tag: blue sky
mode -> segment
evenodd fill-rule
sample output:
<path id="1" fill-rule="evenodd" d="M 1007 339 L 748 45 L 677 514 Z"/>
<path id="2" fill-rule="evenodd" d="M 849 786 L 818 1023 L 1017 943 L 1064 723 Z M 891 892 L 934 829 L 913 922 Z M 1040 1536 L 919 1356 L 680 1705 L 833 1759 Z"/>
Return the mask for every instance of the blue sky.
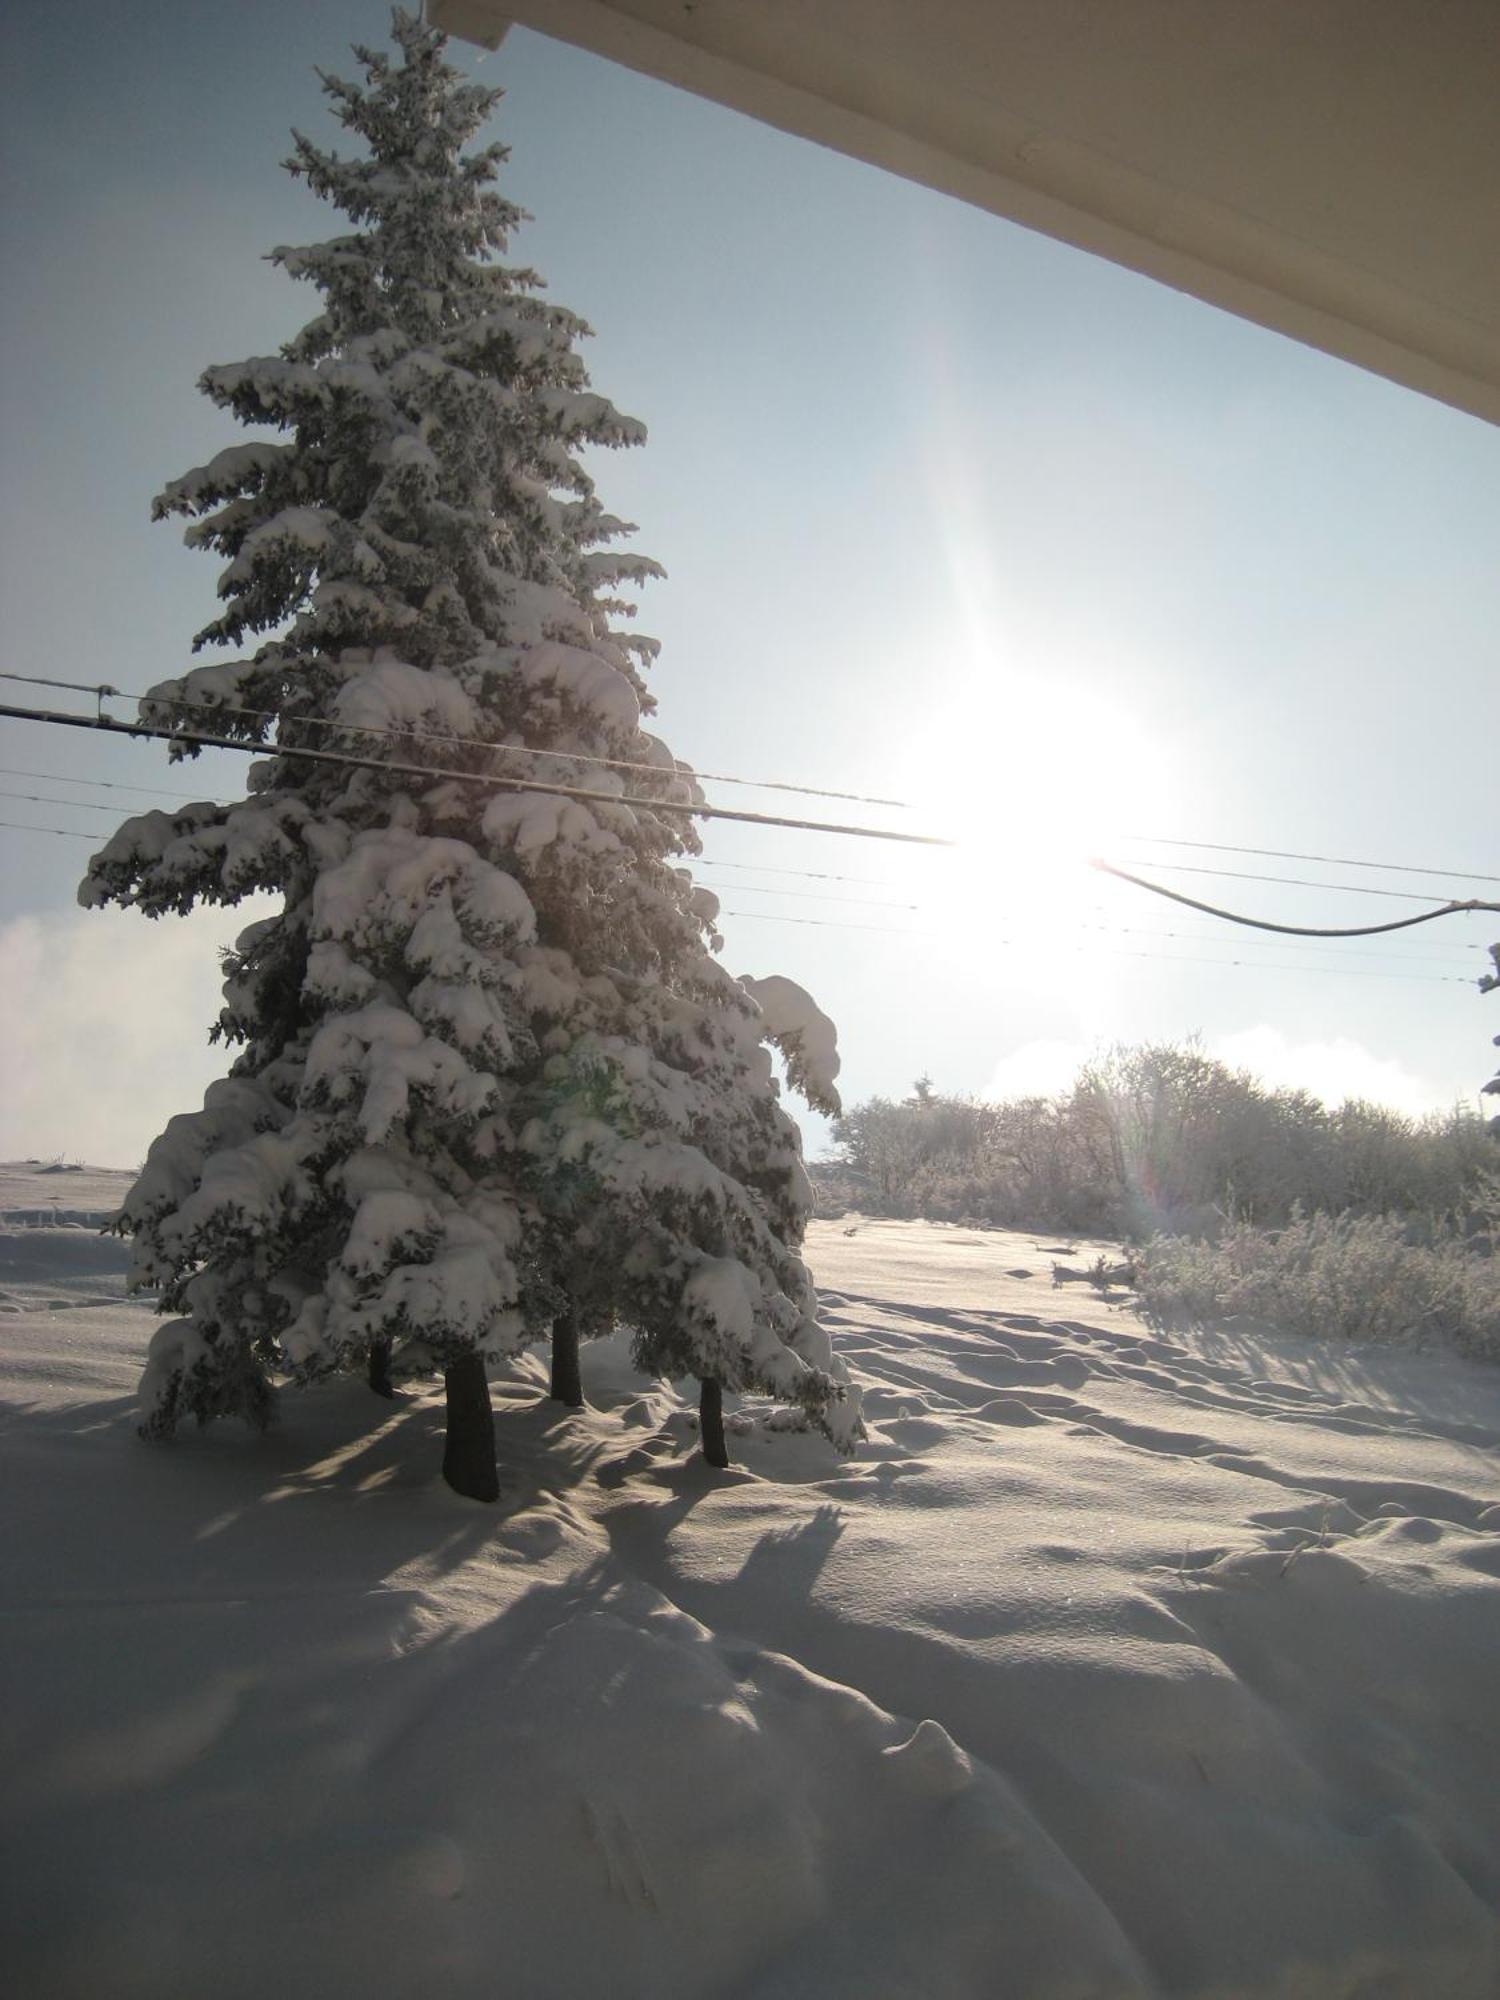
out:
<path id="1" fill-rule="evenodd" d="M 703 769 L 914 799 L 911 814 L 709 787 L 722 802 L 957 830 L 965 847 L 953 861 L 864 842 L 718 828 L 707 839 L 733 969 L 801 979 L 840 1023 L 848 1097 L 902 1093 L 921 1071 L 955 1092 L 1053 1084 L 1092 1045 L 1191 1034 L 1271 1078 L 1418 1107 L 1474 1100 L 1500 1020 L 1470 983 L 1500 919 L 1468 917 L 1342 948 L 1274 944 L 1089 877 L 1077 857 L 1099 847 L 1207 899 L 1285 921 L 1340 926 L 1415 910 L 1353 888 L 1500 895 L 1493 809 L 1500 644 L 1500 432 L 1107 264 L 522 31 L 493 57 L 454 44 L 456 60 L 507 89 L 496 130 L 514 148 L 506 189 L 537 216 L 515 249 L 598 328 L 587 357 L 597 386 L 650 427 L 651 445 L 598 467 L 602 494 L 670 573 L 647 593 L 641 624 L 664 641 L 655 681 L 662 734 Z M 314 65 L 349 72 L 348 42 L 383 38 L 385 10 L 344 0 L 234 8 L 160 0 L 148 8 L 30 9 L 12 26 L 4 87 L 3 510 L 0 599 L 6 669 L 138 689 L 181 667 L 213 604 L 214 565 L 148 519 L 151 494 L 234 437 L 193 385 L 204 365 L 271 350 L 311 313 L 311 296 L 263 263 L 265 250 L 334 232 L 334 218 L 278 168 L 292 124 L 327 135 Z M 2 830 L 0 946 L 8 1084 L 0 1152 L 81 1153 L 126 1165 L 218 1067 L 202 1041 L 230 917 L 164 924 L 73 909 L 86 840 Z M 5 723 L 0 787 L 79 802 L 0 800 L 0 819 L 108 832 L 101 802 L 133 810 L 151 801 L 36 774 L 202 793 L 239 782 L 238 759 L 168 770 L 161 748 Z M 1156 845 L 1209 841 L 1476 872 L 1472 884 Z M 1348 884 L 1319 890 L 1165 870 L 1171 861 Z"/>

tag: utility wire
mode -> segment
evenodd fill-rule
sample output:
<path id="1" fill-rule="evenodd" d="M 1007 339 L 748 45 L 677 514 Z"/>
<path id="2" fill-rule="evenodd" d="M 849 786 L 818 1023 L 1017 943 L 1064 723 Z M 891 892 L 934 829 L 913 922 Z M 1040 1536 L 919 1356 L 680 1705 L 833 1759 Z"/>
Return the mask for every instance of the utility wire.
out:
<path id="1" fill-rule="evenodd" d="M 109 684 L 81 684 L 48 677 L 33 676 L 9 672 L 0 672 L 0 680 L 86 693 L 102 699 L 106 697 L 131 698 Z"/>
<path id="2" fill-rule="evenodd" d="M 90 778 L 81 778 L 63 774 L 0 766 L 0 775 L 45 782 L 59 782 L 77 787 L 93 789 L 122 790 L 141 794 L 151 798 L 171 798 L 197 802 L 201 800 L 201 793 L 171 791 L 159 786 L 137 786 Z"/>
<path id="3" fill-rule="evenodd" d="M 476 739 L 466 736 L 423 730 L 420 735 L 426 742 L 486 750 L 505 755 L 555 759 L 621 771 L 663 776 L 663 765 Z M 687 775 L 712 782 L 912 810 L 907 801 L 780 781 L 760 780 L 690 769 L 667 775 Z M 268 722 L 281 721 L 280 712 L 231 703 L 161 698 L 158 706 L 195 710 L 209 717 L 231 715 Z M 408 740 L 414 732 L 385 726 L 359 724 L 328 717 L 298 715 L 299 724 L 335 730 L 346 734 Z M 94 686 L 0 672 L 0 679 L 94 694 L 99 697 L 141 702 L 158 698 L 104 686 Z"/>
<path id="4" fill-rule="evenodd" d="M 1292 940 L 1282 943 L 1270 939 L 1252 940 L 1246 942 L 1262 943 L 1265 949 L 1292 949 L 1315 953 L 1345 961 L 1351 956 L 1378 957 L 1405 964 L 1439 964 L 1453 968 L 1472 964 L 1472 959 L 1445 953 L 1434 954 L 1394 950 L 1348 950 L 1339 943 Z M 1193 943 L 1206 941 L 1219 934 L 1212 928 L 1185 931 L 1129 925 L 1118 925 L 1081 922 L 1073 928 L 1112 935 L 1141 936 Z M 1465 953 L 1488 955 L 1484 947 L 1475 944 L 1457 948 Z"/>
<path id="5" fill-rule="evenodd" d="M 902 885 L 876 878 L 802 869 L 774 867 L 768 865 L 740 863 L 701 856 L 696 865 L 754 873 L 788 875 L 805 879 L 855 883 L 886 888 L 896 888 Z"/>
<path id="6" fill-rule="evenodd" d="M 1303 878 L 1286 878 L 1257 872 L 1199 868 L 1186 864 L 1164 862 L 1157 865 L 1179 872 L 1193 872 L 1216 876 L 1294 886 L 1300 886 L 1406 900 L 1421 900 L 1420 892 L 1399 892 L 1366 888 L 1356 885 Z M 738 864 L 701 859 L 696 866 L 737 867 L 748 872 L 786 874 L 821 880 L 858 881 L 875 886 L 895 888 L 903 885 L 874 878 L 821 874 L 814 871 L 760 867 L 755 864 Z M 1482 881 L 1492 879 L 1476 873 L 1459 879 Z M 1457 875 L 1458 871 L 1432 871 Z M 1361 864 L 1373 867 L 1379 864 Z"/>
<path id="7" fill-rule="evenodd" d="M 743 884 L 740 892 L 863 905 L 917 912 L 922 905 L 858 896 L 851 897 L 825 892 L 808 892 L 776 886 L 767 888 L 757 884 Z M 120 810 L 112 804 L 0 789 L 0 797 L 33 803 L 64 804 L 71 808 L 113 814 Z M 836 882 L 867 882 L 876 878 L 852 877 L 797 870 L 765 870 L 772 873 L 783 873 Z M 49 781 L 83 785 L 100 784 L 104 781 L 72 780 L 59 774 L 13 771 L 0 766 L 0 774 L 43 777 Z M 139 792 L 149 797 L 168 797 L 200 802 L 200 794 L 186 792 L 161 793 L 151 787 L 109 787 Z M 695 875 L 702 867 L 733 866 L 737 864 L 707 862 L 696 857 L 693 864 Z M 71 830 L 49 829 L 60 833 Z"/>
<path id="8" fill-rule="evenodd" d="M 920 912 L 924 905 L 892 902 L 877 898 L 851 897 L 825 892 L 806 892 L 776 887 L 747 884 L 742 886 L 741 893 L 755 893 L 795 898 Z M 33 803 L 64 804 L 73 809 L 83 809 L 112 814 L 116 809 L 111 805 L 90 801 L 79 801 L 48 795 L 39 795 L 0 789 L 0 797 Z M 1233 921 L 1239 921 L 1257 927 L 1280 931 L 1289 935 L 1303 935 L 1315 937 L 1336 937 L 1368 935 L 1383 930 L 1401 928 L 1401 924 L 1345 931 L 1304 930 L 1300 927 L 1272 925 L 1256 926 L 1252 920 L 1236 918 L 1224 912 Z M 1085 924 L 1080 927 L 1110 934 L 1155 935 L 1191 942 L 1191 935 L 1169 931 L 1153 932 L 1134 930 L 1130 927 Z M 26 830 L 64 834 L 72 837 L 95 838 L 93 834 L 85 834 L 78 830 L 22 826 L 18 823 L 2 822 L 11 830 Z M 1199 903 L 1192 899 L 1176 895 L 1162 888 L 1159 892 L 1192 907 L 1217 915 L 1209 905 Z M 1120 870 L 1098 863 L 1104 872 L 1119 875 L 1121 879 L 1146 887 L 1152 886 Z M 1450 905 L 1454 909 L 1484 909 L 1498 906 L 1482 904 Z M 837 881 L 850 880 L 865 880 L 871 878 L 852 878 L 831 875 L 813 878 Z M 1431 956 L 1428 962 L 1456 963 L 1456 960 Z M 780 872 L 812 875 L 813 871 L 787 871 Z M 184 793 L 175 795 L 186 799 L 195 796 Z M 378 768 L 389 769 L 398 767 L 381 764 Z M 68 783 L 67 779 L 57 777 L 54 781 Z M 768 914 L 764 913 L 737 913 L 745 915 Z M 804 922 L 818 922 L 813 919 L 803 919 Z M 1253 879 L 1278 879 L 1274 878 L 1254 877 Z M 800 921 L 787 917 L 784 921 Z M 89 727 L 98 727 L 93 723 L 88 723 Z M 734 865 L 710 863 L 706 865 Z M 132 790 L 145 788 L 125 787 Z M 321 756 L 326 753 L 310 753 Z M 77 781 L 87 783 L 97 781 Z"/>
<path id="9" fill-rule="evenodd" d="M 792 916 L 770 911 L 722 911 L 724 915 L 813 926 L 873 931 L 884 935 L 935 937 L 945 935 L 941 930 L 925 930 L 918 927 L 894 926 Z M 1137 927 L 1086 923 L 1076 927 L 1106 935 L 1150 936 L 1194 943 L 1197 934 Z M 0 828 L 96 840 L 102 838 L 101 834 L 74 829 L 64 829 L 1 821 Z M 831 896 L 811 898 L 839 903 L 907 910 L 917 914 L 924 906 L 878 902 L 874 899 Z M 1459 960 L 1437 955 L 1420 955 L 1424 963 L 1455 965 Z M 759 893 L 797 897 L 801 892 L 779 889 L 769 889 Z M 1440 975 L 1376 974 L 1370 973 L 1363 976 L 1418 977 L 1435 977 Z M 32 795 L 0 792 L 0 796 L 31 800 Z M 1025 940 L 1003 939 L 1003 943 L 1021 948 Z M 1171 954 L 1143 953 L 1137 955 L 1161 957 L 1171 961 Z M 1337 970 L 1350 968 L 1330 967 L 1308 967 L 1312 970 Z M 1261 962 L 1259 969 L 1297 969 L 1274 967 Z M 42 802 L 81 804 L 86 802 L 55 800 Z M 1407 957 L 1403 954 L 1384 954 L 1389 957 Z M 1222 961 L 1193 960 L 1202 963 L 1218 963 Z M 94 806 L 93 810 L 112 810 L 111 808 Z M 1414 963 L 1419 955 L 1410 955 Z"/>
<path id="10" fill-rule="evenodd" d="M 835 892 L 803 891 L 776 886 L 741 885 L 740 892 L 904 911 L 919 913 L 927 906 L 919 903 L 901 903 L 883 899 L 841 895 Z M 1083 923 L 1074 927 L 1109 935 L 1152 936 L 1193 943 L 1198 934 L 1167 930 L 1153 930 L 1140 927 Z M 119 810 L 112 805 L 0 789 L 0 798 L 36 803 L 67 805 L 71 808 L 113 814 Z M 1388 954 L 1387 957 L 1422 957 L 1424 962 L 1457 965 L 1460 960 L 1442 955 Z M 24 830 L 61 833 L 81 838 L 103 837 L 78 830 L 38 828 Z M 693 866 L 696 875 L 703 864 L 695 859 Z M 0 822 L 16 830 L 21 830 L 16 823 Z M 1315 943 L 1302 948 L 1309 950 L 1320 949 Z M 828 877 L 833 881 L 848 878 Z M 788 916 L 785 921 L 798 921 Z M 1325 945 L 1324 950 L 1337 950 Z M 185 798 L 196 795 L 180 794 Z"/>
<path id="11" fill-rule="evenodd" d="M 1125 833 L 1121 838 L 1137 843 L 1301 861 L 1386 872 L 1403 872 L 1442 876 L 1447 878 L 1485 882 L 1500 882 L 1500 877 L 1477 872 L 1407 864 L 1383 863 L 1317 854 L 1211 842 L 1184 840 Z"/>
<path id="12" fill-rule="evenodd" d="M 883 899 L 858 896 L 851 897 L 834 893 L 790 889 L 779 886 L 744 885 L 737 885 L 737 893 L 755 893 L 771 896 L 777 896 L 897 910 L 920 912 L 924 906 L 917 903 L 902 903 Z M 693 869 L 696 875 L 698 865 L 695 859 Z"/>
<path id="13" fill-rule="evenodd" d="M 1118 836 L 1133 843 L 1309 862 L 1383 872 L 1415 873 L 1469 881 L 1500 883 L 1500 877 L 1477 871 L 1374 861 L 1291 850 L 1275 850 L 1251 845 L 1188 840 L 1130 833 Z M 499 754 L 549 758 L 656 776 L 664 775 L 663 766 L 557 750 L 538 750 L 529 746 L 477 741 L 467 737 L 423 732 L 424 741 L 491 750 Z M 912 802 L 834 789 L 700 771 L 689 767 L 678 775 L 758 789 L 769 789 L 912 810 Z M 109 684 L 86 684 L 0 671 L 0 680 L 81 692 L 103 698 L 143 701 L 149 696 L 120 690 Z M 359 725 L 321 717 L 298 717 L 300 723 L 358 734 L 407 740 L 413 732 L 372 725 Z M 267 721 L 280 720 L 278 712 L 233 704 L 186 701 L 177 705 L 200 709 L 209 714 L 234 714 Z M 1349 892 L 1392 896 L 1400 892 L 1361 890 L 1348 886 L 1245 873 L 1242 879 L 1331 888 L 1349 888 Z M 275 750 L 272 744 L 247 745 L 232 739 L 216 746 L 242 750 Z M 1189 864 L 1157 863 L 1176 871 L 1231 875 L 1236 871 L 1199 869 L 1189 871 Z M 816 876 L 820 879 L 864 880 L 880 887 L 872 878 Z M 104 784 L 99 780 L 59 779 L 72 784 Z M 162 734 L 144 727 L 130 730 L 134 734 Z M 787 870 L 761 871 L 812 875 L 813 871 Z M 956 840 L 930 843 L 956 847 Z M 725 862 L 714 865 L 729 867 L 751 866 Z M 144 791 L 148 788 L 122 786 L 112 788 Z"/>
<path id="14" fill-rule="evenodd" d="M 1356 937 L 1380 934 L 1410 927 L 1453 914 L 1478 911 L 1500 912 L 1500 903 L 1479 901 L 1454 902 L 1413 916 L 1378 925 L 1335 929 L 1288 925 L 1250 917 L 1211 905 L 1130 873 L 1095 857 L 1089 864 L 1092 868 L 1155 894 L 1218 918 L 1246 927 L 1287 935 L 1313 937 Z"/>
<path id="15" fill-rule="evenodd" d="M 1304 878 L 1287 878 L 1261 873 L 1170 862 L 1155 862 L 1148 865 L 1219 878 L 1266 882 L 1280 885 L 1339 890 L 1343 893 L 1378 897 L 1388 899 L 1422 900 L 1422 892 L 1409 891 L 1400 892 L 1354 885 L 1315 881 Z"/>
<path id="16" fill-rule="evenodd" d="M 1255 961 L 1214 959 L 1106 946 L 1054 946 L 1048 948 L 1054 952 L 1097 952 L 1103 955 L 1150 959 L 1166 964 L 1187 963 L 1278 973 L 1309 973 L 1416 980 L 1426 983 L 1474 984 L 1473 979 L 1456 975 L 1417 974 L 1371 971 L 1343 966 L 1281 965 Z M 754 920 L 811 927 L 864 931 L 911 939 L 934 938 L 947 935 L 941 931 L 909 927 L 790 916 L 776 912 L 721 911 L 721 915 L 743 920 Z M 97 840 L 97 833 L 0 820 L 0 829 L 67 838 Z M 1014 948 L 1015 941 L 1003 938 L 1000 942 Z"/>
<path id="17" fill-rule="evenodd" d="M 1231 870 L 1191 869 L 1182 864 L 1160 864 L 1191 872 L 1291 885 L 1346 890 L 1351 893 L 1415 900 L 1414 892 L 1394 892 L 1329 883 L 1316 883 Z M 872 906 L 916 910 L 920 904 L 890 902 L 880 898 L 852 897 L 744 884 L 742 893 L 781 894 L 797 898 L 831 900 L 848 903 L 865 903 Z M 857 881 L 896 888 L 896 884 L 876 883 L 874 879 L 791 869 L 755 870 L 752 864 L 737 864 L 698 860 L 696 868 L 737 867 L 748 872 L 767 872 L 835 882 Z M 117 810 L 114 805 L 0 789 L 0 797 L 34 803 L 65 804 L 75 808 L 110 813 Z M 51 773 L 48 781 L 83 786 L 103 781 L 73 780 Z M 182 792 L 154 794 L 198 802 L 200 795 Z M 153 796 L 148 787 L 119 787 Z M 42 776 L 47 774 L 15 773 Z"/>
<path id="18" fill-rule="evenodd" d="M 832 894 L 750 884 L 742 886 L 742 892 L 835 902 L 917 912 L 922 906 L 918 904 L 896 902 L 878 898 L 851 897 Z M 49 795 L 40 795 L 0 789 L 0 798 L 36 803 L 68 805 L 72 809 L 87 810 L 114 815 L 120 810 L 112 804 L 90 801 L 80 801 Z"/>
<path id="19" fill-rule="evenodd" d="M 117 816 L 120 809 L 112 804 L 92 801 L 81 801 L 58 797 L 54 795 L 38 795 L 8 790 L 0 790 L 0 798 L 44 804 L 64 804 L 75 810 L 90 810 Z"/>
<path id="20" fill-rule="evenodd" d="M 1056 945 L 1048 948 L 1055 953 L 1088 954 L 1148 959 L 1168 964 L 1196 964 L 1264 972 L 1307 973 L 1412 980 L 1422 983 L 1474 984 L 1474 980 L 1459 975 L 1420 973 L 1396 973 L 1347 967 L 1301 964 L 1283 965 L 1251 960 L 1207 958 L 1197 955 L 1161 953 L 1147 950 L 1091 945 Z M 878 931 L 886 935 L 910 938 L 932 938 L 947 935 L 942 932 L 918 928 L 852 923 L 836 920 L 784 916 L 768 912 L 723 911 L 724 916 L 844 930 Z M 995 942 L 1017 949 L 1017 941 L 1003 937 Z"/>
<path id="21" fill-rule="evenodd" d="M 6 829 L 85 839 L 96 841 L 101 837 L 98 833 L 75 829 L 67 829 L 4 821 L 0 821 L 0 826 Z"/>
<path id="22" fill-rule="evenodd" d="M 275 743 L 249 743 L 214 735 L 119 722 L 104 716 L 88 717 L 0 704 L 0 716 L 139 738 L 144 737 L 259 756 L 269 755 L 433 780 L 447 779 L 494 788 L 562 797 L 588 803 L 644 809 L 691 819 L 712 819 L 889 841 L 902 844 L 951 848 L 957 842 L 942 836 L 800 819 L 704 805 L 686 805 L 651 797 L 631 799 L 617 795 L 523 778 L 405 763 Z M 659 776 L 668 775 L 656 767 L 646 767 Z"/>

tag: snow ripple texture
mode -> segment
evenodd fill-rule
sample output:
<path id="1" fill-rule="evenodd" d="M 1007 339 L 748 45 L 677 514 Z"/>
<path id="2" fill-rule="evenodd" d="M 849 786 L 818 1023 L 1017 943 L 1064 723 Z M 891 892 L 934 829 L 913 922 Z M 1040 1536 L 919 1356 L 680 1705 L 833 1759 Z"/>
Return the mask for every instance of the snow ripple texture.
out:
<path id="1" fill-rule="evenodd" d="M 692 1412 L 669 1385 L 641 1381 L 613 1341 L 585 1350 L 590 1412 L 565 1416 L 545 1400 L 541 1360 L 520 1356 L 493 1383 L 507 1492 L 498 1510 L 473 1509 L 434 1481 L 440 1399 L 428 1392 L 376 1410 L 359 1384 L 337 1381 L 293 1397 L 267 1439 L 224 1424 L 158 1449 L 135 1440 L 130 1399 L 153 1317 L 122 1299 L 124 1250 L 87 1227 L 126 1177 L 47 1182 L 30 1167 L 0 1183 L 0 1328 L 6 1419 L 3 1959 L 27 1996 L 302 1995 L 733 1996 L 733 2000 L 1160 1995 L 1490 2000 L 1500 1986 L 1500 1371 L 1447 1358 L 1294 1342 L 1242 1329 L 1162 1339 L 1099 1300 L 1051 1290 L 1047 1248 L 1026 1238 L 899 1222 L 815 1224 L 808 1243 L 828 1326 L 864 1390 L 869 1437 L 847 1464 L 760 1402 L 741 1407 L 733 1471 L 715 1478 L 695 1457 Z"/>

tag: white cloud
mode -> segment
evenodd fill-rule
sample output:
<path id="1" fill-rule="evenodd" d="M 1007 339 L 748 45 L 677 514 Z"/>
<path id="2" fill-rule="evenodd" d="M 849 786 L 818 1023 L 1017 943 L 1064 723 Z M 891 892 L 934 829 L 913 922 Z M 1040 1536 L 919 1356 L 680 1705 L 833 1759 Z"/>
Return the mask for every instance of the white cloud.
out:
<path id="1" fill-rule="evenodd" d="M 999 1061 L 981 1095 L 990 1101 L 1032 1096 L 1054 1096 L 1068 1091 L 1082 1065 L 1094 1051 L 1090 1044 L 1059 1039 L 1029 1042 Z"/>
<path id="2" fill-rule="evenodd" d="M 1206 1052 L 1232 1069 L 1243 1069 L 1272 1087 L 1302 1088 L 1333 1106 L 1352 1098 L 1365 1099 L 1413 1116 L 1452 1104 L 1452 1092 L 1409 1071 L 1394 1059 L 1379 1057 L 1359 1043 L 1342 1037 L 1326 1041 L 1293 1042 L 1273 1026 L 1263 1023 L 1245 1030 L 1209 1038 Z"/>
<path id="3" fill-rule="evenodd" d="M 1322 1041 L 1292 1041 L 1279 1029 L 1263 1023 L 1250 1028 L 1205 1039 L 1204 1051 L 1233 1070 L 1244 1070 L 1270 1088 L 1302 1088 L 1333 1106 L 1351 1098 L 1363 1098 L 1412 1116 L 1450 1108 L 1456 1093 L 1345 1037 Z M 991 1101 L 1034 1095 L 1052 1096 L 1067 1092 L 1084 1062 L 1106 1052 L 1106 1043 L 1042 1038 L 1019 1047 L 999 1061 L 980 1095 Z"/>
<path id="4" fill-rule="evenodd" d="M 134 1167 L 171 1115 L 199 1107 L 206 1084 L 227 1071 L 232 1053 L 206 1039 L 221 1004 L 218 950 L 269 908 L 258 901 L 230 911 L 213 909 L 150 921 L 133 911 L 112 910 L 23 916 L 0 928 L 0 1158 L 65 1156 L 103 1166 Z"/>

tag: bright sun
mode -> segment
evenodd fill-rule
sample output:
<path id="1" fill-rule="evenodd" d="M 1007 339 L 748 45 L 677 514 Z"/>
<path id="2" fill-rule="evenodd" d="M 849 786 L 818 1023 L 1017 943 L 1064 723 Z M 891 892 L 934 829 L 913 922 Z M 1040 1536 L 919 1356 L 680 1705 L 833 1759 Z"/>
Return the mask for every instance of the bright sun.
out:
<path id="1" fill-rule="evenodd" d="M 966 955 L 994 969 L 1004 965 L 1034 971 L 1087 940 L 1079 925 L 1091 916 L 1097 880 L 1087 872 L 1087 861 L 1139 828 L 1142 801 L 1155 798 L 1160 761 L 1139 728 L 1092 697 L 1087 707 L 1026 677 L 999 675 L 978 680 L 937 709 L 909 745 L 910 799 L 920 809 L 922 829 L 947 834 L 960 844 L 951 854 L 934 855 L 922 870 L 924 922 L 959 938 Z M 1058 970 L 1075 977 L 1077 967 L 1065 959 Z"/>

